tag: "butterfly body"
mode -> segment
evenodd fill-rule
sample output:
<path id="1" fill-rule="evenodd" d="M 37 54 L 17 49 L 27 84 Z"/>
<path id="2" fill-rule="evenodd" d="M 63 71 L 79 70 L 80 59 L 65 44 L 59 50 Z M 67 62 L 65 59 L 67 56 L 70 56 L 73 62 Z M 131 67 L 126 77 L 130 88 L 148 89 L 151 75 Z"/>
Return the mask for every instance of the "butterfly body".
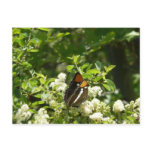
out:
<path id="1" fill-rule="evenodd" d="M 68 107 L 69 106 L 79 106 L 82 102 L 86 100 L 88 96 L 88 91 L 87 82 L 85 79 L 84 81 L 80 73 L 78 72 L 77 72 L 74 77 L 70 84 L 68 89 L 66 90 L 65 94 L 64 99 Z"/>

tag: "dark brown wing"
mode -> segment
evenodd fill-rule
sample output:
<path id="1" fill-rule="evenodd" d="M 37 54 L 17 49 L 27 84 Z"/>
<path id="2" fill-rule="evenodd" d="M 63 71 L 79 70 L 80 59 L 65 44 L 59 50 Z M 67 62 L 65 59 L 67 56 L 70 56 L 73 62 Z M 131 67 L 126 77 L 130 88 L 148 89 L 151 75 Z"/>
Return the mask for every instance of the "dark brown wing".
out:
<path id="1" fill-rule="evenodd" d="M 75 75 L 68 88 L 65 92 L 65 94 L 64 99 L 66 103 L 67 103 L 67 102 L 69 98 L 74 92 L 77 87 L 77 84 L 80 84 L 83 80 L 83 79 L 80 73 L 78 71 Z"/>
<path id="2" fill-rule="evenodd" d="M 74 77 L 70 84 L 68 89 L 66 90 L 65 94 L 64 99 L 68 107 L 69 106 L 78 106 L 80 104 L 87 98 L 88 94 L 87 81 L 84 80 L 84 82 L 82 76 L 79 72 L 77 72 Z"/>
<path id="3" fill-rule="evenodd" d="M 79 96 L 78 100 L 76 97 L 77 101 L 74 102 L 70 105 L 73 106 L 78 106 L 87 99 L 88 95 L 88 88 L 83 88 L 83 93 Z M 82 89 L 82 88 L 81 87 L 81 89 Z M 77 95 L 77 97 L 78 97 L 78 96 Z"/>

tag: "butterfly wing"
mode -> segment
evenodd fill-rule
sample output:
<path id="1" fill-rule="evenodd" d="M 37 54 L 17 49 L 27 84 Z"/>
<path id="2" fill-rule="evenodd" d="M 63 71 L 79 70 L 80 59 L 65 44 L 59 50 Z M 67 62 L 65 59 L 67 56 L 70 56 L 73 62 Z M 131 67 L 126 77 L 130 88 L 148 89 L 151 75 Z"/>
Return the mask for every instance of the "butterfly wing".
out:
<path id="1" fill-rule="evenodd" d="M 79 88 L 76 94 L 76 95 L 73 96 L 73 100 L 72 98 L 70 102 L 69 101 L 69 106 L 78 106 L 87 99 L 88 95 L 88 88 Z"/>
<path id="2" fill-rule="evenodd" d="M 77 72 L 74 77 L 69 86 L 65 93 L 64 99 L 67 105 L 68 103 L 68 102 L 71 97 L 74 93 L 78 86 L 83 80 L 83 79 L 80 73 L 78 72 Z"/>
<path id="3" fill-rule="evenodd" d="M 65 94 L 64 99 L 68 107 L 69 106 L 77 106 L 81 104 L 85 99 L 86 101 L 86 99 L 88 95 L 87 81 L 83 80 L 83 79 L 80 73 L 78 72 L 77 72 L 74 77 L 70 84 L 68 89 L 66 90 Z"/>
<path id="4" fill-rule="evenodd" d="M 79 106 L 82 102 L 86 100 L 88 96 L 88 92 L 87 81 L 83 81 L 80 86 L 76 94 L 77 94 L 76 98 L 74 99 L 71 105 L 72 106 Z"/>

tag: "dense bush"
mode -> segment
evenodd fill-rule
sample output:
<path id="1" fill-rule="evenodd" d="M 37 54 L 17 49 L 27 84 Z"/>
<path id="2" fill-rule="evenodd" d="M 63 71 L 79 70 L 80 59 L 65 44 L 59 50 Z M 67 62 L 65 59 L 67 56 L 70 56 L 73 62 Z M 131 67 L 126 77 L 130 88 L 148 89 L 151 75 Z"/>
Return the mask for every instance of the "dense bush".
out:
<path id="1" fill-rule="evenodd" d="M 106 53 L 101 49 L 106 49 L 109 45 L 121 42 L 126 44 L 134 41 L 140 34 L 132 29 L 59 29 L 37 28 L 13 28 L 13 104 L 13 123 L 43 124 L 54 123 L 60 124 L 65 123 L 94 123 L 113 124 L 117 123 L 119 124 L 123 123 L 131 124 L 140 122 L 140 100 L 134 98 L 131 102 L 124 100 L 121 91 L 115 85 L 112 71 L 117 68 L 117 65 L 111 65 L 106 57 Z M 81 104 L 78 108 L 74 107 L 67 107 L 64 100 L 64 93 L 74 75 L 78 70 L 87 81 L 89 85 L 89 96 L 87 100 Z M 130 75 L 135 97 L 139 97 L 139 76 L 138 71 Z M 126 50 L 129 61 L 128 63 L 134 65 L 134 59 L 130 58 L 129 50 Z"/>

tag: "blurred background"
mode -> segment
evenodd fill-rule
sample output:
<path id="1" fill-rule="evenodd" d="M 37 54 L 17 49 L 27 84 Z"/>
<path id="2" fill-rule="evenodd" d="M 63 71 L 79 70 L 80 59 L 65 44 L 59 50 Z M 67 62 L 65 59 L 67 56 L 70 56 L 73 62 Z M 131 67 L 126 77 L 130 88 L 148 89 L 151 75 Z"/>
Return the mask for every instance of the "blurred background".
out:
<path id="1" fill-rule="evenodd" d="M 119 96 L 123 99 L 128 101 L 133 100 L 139 97 L 140 89 L 140 46 L 140 28 L 18 28 L 14 28 L 13 31 L 14 38 L 13 39 L 14 43 L 13 44 L 16 48 L 24 46 L 28 41 L 29 47 L 33 46 L 33 49 L 29 48 L 29 54 L 26 54 L 26 58 L 27 62 L 31 64 L 35 71 L 40 72 L 49 77 L 56 77 L 58 73 L 62 72 L 66 72 L 66 66 L 72 62 L 68 57 L 70 57 L 73 55 L 80 55 L 81 57 L 79 62 L 94 64 L 98 60 L 101 64 L 101 68 L 104 69 L 104 67 L 112 64 L 116 66 L 108 76 L 111 79 L 115 82 L 116 88 L 120 91 Z M 16 40 L 14 35 L 17 34 L 20 33 L 20 39 Z M 19 40 L 22 39 L 22 41 Z"/>

